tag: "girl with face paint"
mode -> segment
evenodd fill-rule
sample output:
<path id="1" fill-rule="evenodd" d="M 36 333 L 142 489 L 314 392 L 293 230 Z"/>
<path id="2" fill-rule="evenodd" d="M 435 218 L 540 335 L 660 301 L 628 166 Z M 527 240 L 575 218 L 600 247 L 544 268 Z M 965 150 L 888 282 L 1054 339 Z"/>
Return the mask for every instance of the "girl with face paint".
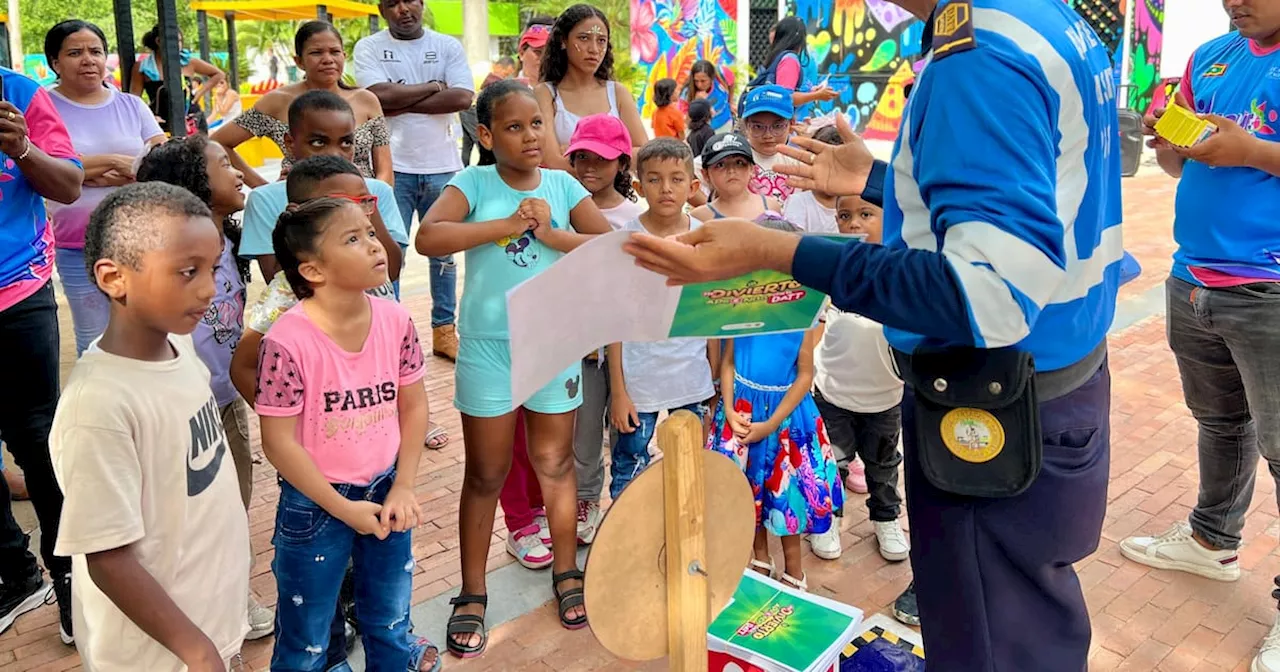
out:
<path id="1" fill-rule="evenodd" d="M 608 113 L 624 121 L 636 150 L 647 141 L 648 135 L 633 96 L 613 79 L 613 54 L 610 40 L 611 30 L 607 17 L 597 8 L 583 3 L 567 8 L 556 21 L 544 49 L 541 66 L 541 83 L 535 91 L 543 117 L 555 132 L 546 134 L 544 156 L 548 167 L 570 170 L 571 166 L 564 156 L 563 147 L 567 146 L 580 118 L 595 114 Z"/>

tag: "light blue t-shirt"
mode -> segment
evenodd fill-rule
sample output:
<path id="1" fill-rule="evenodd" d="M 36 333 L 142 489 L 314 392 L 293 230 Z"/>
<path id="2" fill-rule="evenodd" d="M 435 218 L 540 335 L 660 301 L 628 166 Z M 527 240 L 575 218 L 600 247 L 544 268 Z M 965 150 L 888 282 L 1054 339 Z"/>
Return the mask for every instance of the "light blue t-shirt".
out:
<path id="1" fill-rule="evenodd" d="M 274 254 L 272 234 L 278 219 L 288 205 L 286 182 L 282 180 L 252 190 L 247 197 L 243 217 L 243 232 L 238 255 L 248 258 Z M 392 239 L 403 247 L 409 245 L 403 222 L 391 187 L 382 181 L 372 178 L 365 178 L 369 192 L 378 198 L 378 211 Z"/>
<path id="2" fill-rule="evenodd" d="M 509 339 L 506 292 L 545 270 L 564 254 L 543 244 L 527 231 L 519 236 L 503 238 L 465 251 L 465 284 L 461 301 L 458 328 L 460 335 L 470 338 Z M 495 166 L 469 167 L 456 175 L 447 185 L 457 188 L 468 201 L 470 208 L 465 222 L 484 222 L 512 216 L 524 198 L 538 198 L 547 202 L 551 210 L 553 227 L 559 229 L 570 229 L 569 212 L 591 194 L 574 178 L 564 171 L 542 169 L 540 185 L 532 191 L 519 191 L 508 186 L 498 174 Z"/>

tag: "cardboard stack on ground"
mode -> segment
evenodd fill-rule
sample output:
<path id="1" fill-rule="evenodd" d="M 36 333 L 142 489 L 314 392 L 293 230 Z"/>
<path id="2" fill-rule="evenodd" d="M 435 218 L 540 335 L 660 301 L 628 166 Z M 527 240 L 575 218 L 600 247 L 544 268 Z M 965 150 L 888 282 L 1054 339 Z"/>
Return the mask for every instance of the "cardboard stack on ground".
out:
<path id="1" fill-rule="evenodd" d="M 808 593 L 799 592 L 748 569 L 739 585 L 730 604 L 719 614 L 708 629 L 709 672 L 836 672 L 841 652 L 860 629 L 863 614 L 859 609 Z"/>

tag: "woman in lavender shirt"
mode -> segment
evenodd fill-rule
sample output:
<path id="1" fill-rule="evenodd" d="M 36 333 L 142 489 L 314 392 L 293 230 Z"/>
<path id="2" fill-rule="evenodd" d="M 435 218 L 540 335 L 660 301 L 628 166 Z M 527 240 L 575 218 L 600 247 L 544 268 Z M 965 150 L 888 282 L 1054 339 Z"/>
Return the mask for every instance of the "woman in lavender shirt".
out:
<path id="1" fill-rule="evenodd" d="M 103 31 L 94 24 L 79 20 L 68 20 L 57 24 L 47 32 L 44 45 L 45 56 L 59 79 L 50 92 L 55 106 L 84 165 L 85 178 L 80 198 L 69 206 L 49 202 L 56 248 L 55 264 L 72 314 L 78 356 L 104 331 L 108 318 L 108 302 L 86 270 L 83 252 L 85 228 L 91 211 L 115 188 L 133 182 L 135 161 L 149 146 L 164 140 L 164 135 L 148 107 L 140 98 L 120 92 L 105 83 L 107 46 Z"/>

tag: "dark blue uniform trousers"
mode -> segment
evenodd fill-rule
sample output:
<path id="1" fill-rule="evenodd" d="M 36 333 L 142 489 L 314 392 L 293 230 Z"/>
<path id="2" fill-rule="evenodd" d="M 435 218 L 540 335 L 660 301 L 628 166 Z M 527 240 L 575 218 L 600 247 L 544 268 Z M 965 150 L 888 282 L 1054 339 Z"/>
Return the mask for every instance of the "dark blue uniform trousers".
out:
<path id="1" fill-rule="evenodd" d="M 1109 469 L 1110 376 L 1106 362 L 1081 388 L 1040 405 L 1044 452 L 1042 472 L 1022 495 L 1003 499 L 982 499 L 953 495 L 935 488 L 922 473 L 916 450 L 915 403 L 909 388 L 903 406 L 906 501 L 910 517 L 911 559 L 922 626 L 928 672 L 1081 672 L 1086 669 L 1091 633 L 1089 615 L 1073 564 L 1097 550 L 1105 511 Z"/>

